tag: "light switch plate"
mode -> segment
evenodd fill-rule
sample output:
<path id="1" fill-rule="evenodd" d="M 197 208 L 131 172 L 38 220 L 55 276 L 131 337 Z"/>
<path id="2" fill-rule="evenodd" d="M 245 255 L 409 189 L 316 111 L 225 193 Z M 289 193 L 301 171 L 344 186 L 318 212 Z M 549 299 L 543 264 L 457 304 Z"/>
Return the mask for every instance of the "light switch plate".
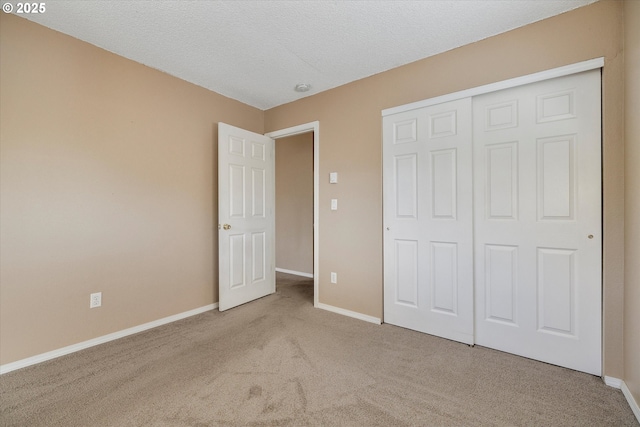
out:
<path id="1" fill-rule="evenodd" d="M 331 210 L 335 210 L 334 211 L 338 209 L 338 200 L 336 199 L 331 199 Z"/>
<path id="2" fill-rule="evenodd" d="M 338 173 L 336 172 L 330 172 L 329 177 L 329 182 L 332 184 L 338 183 Z"/>

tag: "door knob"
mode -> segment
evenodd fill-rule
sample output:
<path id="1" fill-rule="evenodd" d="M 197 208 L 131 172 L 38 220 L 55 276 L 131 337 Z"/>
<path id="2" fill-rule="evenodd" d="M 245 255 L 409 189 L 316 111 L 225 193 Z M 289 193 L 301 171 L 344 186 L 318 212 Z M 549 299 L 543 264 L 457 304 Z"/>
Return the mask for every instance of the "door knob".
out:
<path id="1" fill-rule="evenodd" d="M 228 230 L 231 229 L 231 225 L 229 224 L 224 224 L 223 227 L 224 230 Z"/>
<path id="2" fill-rule="evenodd" d="M 589 235 L 588 236 L 589 239 L 593 239 L 595 237 L 591 234 Z"/>

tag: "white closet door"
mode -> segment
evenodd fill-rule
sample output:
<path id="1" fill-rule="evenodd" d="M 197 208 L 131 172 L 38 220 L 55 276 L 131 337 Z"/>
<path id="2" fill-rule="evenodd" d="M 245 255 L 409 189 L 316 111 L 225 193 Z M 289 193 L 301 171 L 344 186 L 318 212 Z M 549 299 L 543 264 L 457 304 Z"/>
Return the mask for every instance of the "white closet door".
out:
<path id="1" fill-rule="evenodd" d="M 472 195 L 471 99 L 463 99 L 396 115 L 385 117 L 383 123 L 384 220 L 385 225 L 384 252 L 384 322 L 470 344 L 473 342 L 473 316 Z"/>
<path id="2" fill-rule="evenodd" d="M 600 70 L 596 70 L 479 96 L 473 99 L 475 244 L 476 280 L 476 343 L 485 346 L 597 375 L 601 375 L 601 165 Z"/>

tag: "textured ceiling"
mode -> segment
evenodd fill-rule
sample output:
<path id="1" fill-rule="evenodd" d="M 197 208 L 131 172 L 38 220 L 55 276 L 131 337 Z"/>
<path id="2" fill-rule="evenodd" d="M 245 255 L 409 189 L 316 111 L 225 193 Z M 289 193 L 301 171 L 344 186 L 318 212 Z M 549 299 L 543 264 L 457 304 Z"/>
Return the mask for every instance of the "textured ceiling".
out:
<path id="1" fill-rule="evenodd" d="M 510 30 L 591 3 L 597 0 L 511 0 L 329 1 L 212 1 L 70 1 L 48 0 L 44 14 L 22 16 L 125 57 L 261 109 L 267 109 Z M 297 83 L 310 83 L 313 89 L 302 94 L 292 90 Z"/>

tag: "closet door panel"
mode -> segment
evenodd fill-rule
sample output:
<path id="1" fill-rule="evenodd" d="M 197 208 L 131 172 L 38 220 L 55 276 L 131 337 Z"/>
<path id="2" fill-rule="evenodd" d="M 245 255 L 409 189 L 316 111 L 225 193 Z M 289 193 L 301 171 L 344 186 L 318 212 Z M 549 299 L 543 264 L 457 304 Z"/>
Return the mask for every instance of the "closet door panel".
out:
<path id="1" fill-rule="evenodd" d="M 476 323 L 476 340 L 477 344 L 594 374 L 601 375 L 601 206 L 600 73 L 596 70 L 474 97 L 473 101 L 474 133 L 474 220 Z"/>
<path id="2" fill-rule="evenodd" d="M 473 261 L 472 252 L 471 99 L 465 99 L 385 117 L 383 123 L 384 220 L 384 268 L 385 274 L 384 297 L 384 322 L 471 344 L 473 340 Z"/>

